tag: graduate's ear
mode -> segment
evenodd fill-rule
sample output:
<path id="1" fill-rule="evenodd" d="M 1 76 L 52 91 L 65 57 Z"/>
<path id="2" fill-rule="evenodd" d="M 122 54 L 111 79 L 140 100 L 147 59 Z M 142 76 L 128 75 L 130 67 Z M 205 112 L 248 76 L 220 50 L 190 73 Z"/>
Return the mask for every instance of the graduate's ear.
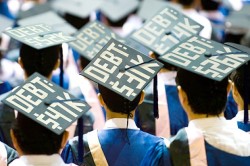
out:
<path id="1" fill-rule="evenodd" d="M 23 63 L 21 58 L 19 57 L 18 59 L 18 63 L 21 67 L 22 69 L 23 67 Z"/>
<path id="2" fill-rule="evenodd" d="M 104 107 L 104 103 L 105 104 L 101 94 L 99 92 L 98 95 L 98 99 L 102 107 L 103 105 Z"/>
<path id="3" fill-rule="evenodd" d="M 236 87 L 234 83 L 232 83 L 232 94 L 234 99 L 236 103 L 240 106 L 243 104 L 243 101 L 239 93 L 237 88 Z"/>
<path id="4" fill-rule="evenodd" d="M 68 140 L 69 136 L 69 132 L 68 131 L 64 131 L 61 143 L 61 149 L 64 148 Z"/>
<path id="5" fill-rule="evenodd" d="M 19 156 L 23 155 L 22 151 L 19 146 L 16 138 L 14 134 L 14 132 L 11 128 L 10 133 L 11 139 L 14 147 L 17 151 L 19 155 Z"/>
<path id="6" fill-rule="evenodd" d="M 178 85 L 177 87 L 178 91 L 178 94 L 180 102 L 183 107 L 187 104 L 188 104 L 188 101 L 186 93 L 185 93 L 181 87 L 181 86 Z"/>
<path id="7" fill-rule="evenodd" d="M 141 93 L 141 95 L 140 100 L 138 105 L 140 105 L 144 100 L 145 94 L 144 89 Z"/>
<path id="8" fill-rule="evenodd" d="M 59 58 L 58 58 L 56 63 L 54 67 L 54 71 L 55 70 L 60 66 L 60 62 L 61 63 Z"/>
<path id="9" fill-rule="evenodd" d="M 149 52 L 149 57 L 154 58 L 152 59 L 156 59 L 157 58 L 154 52 L 152 51 Z"/>
<path id="10" fill-rule="evenodd" d="M 227 89 L 227 93 L 228 95 L 230 91 L 233 83 L 232 82 L 231 80 L 228 81 Z"/>

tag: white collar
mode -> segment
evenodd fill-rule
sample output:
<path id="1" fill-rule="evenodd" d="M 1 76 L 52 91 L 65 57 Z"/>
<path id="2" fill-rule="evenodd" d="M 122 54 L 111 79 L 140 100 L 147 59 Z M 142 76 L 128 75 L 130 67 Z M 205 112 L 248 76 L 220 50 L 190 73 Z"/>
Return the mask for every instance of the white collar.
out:
<path id="1" fill-rule="evenodd" d="M 10 165 L 10 166 L 14 165 L 12 166 L 32 165 L 56 165 L 60 166 L 62 165 L 66 165 L 62 159 L 59 154 L 55 154 L 51 155 L 26 155 L 22 156 L 19 158 L 13 161 Z"/>
<path id="2" fill-rule="evenodd" d="M 134 121 L 135 120 L 129 119 L 128 120 L 128 127 L 127 124 L 127 119 L 125 118 L 112 118 L 114 119 L 110 119 L 105 122 L 104 130 L 105 129 L 116 129 L 121 128 L 119 129 L 124 129 L 128 128 L 129 129 L 140 130 L 136 125 Z"/>
<path id="3" fill-rule="evenodd" d="M 209 144 L 223 151 L 233 154 L 241 156 L 249 156 L 250 154 L 250 148 L 249 150 L 250 142 L 250 135 L 247 133 L 239 129 L 235 120 L 227 120 L 223 117 L 214 117 L 212 118 L 204 118 L 190 121 L 189 124 L 188 128 L 190 127 L 191 129 L 195 127 L 196 129 L 198 128 L 202 132 L 205 139 Z"/>
<path id="4" fill-rule="evenodd" d="M 1 141 L 0 144 L 0 156 L 3 158 L 7 158 L 7 152 L 5 146 Z"/>
<path id="5" fill-rule="evenodd" d="M 223 127 L 227 126 L 231 128 L 233 127 L 234 128 L 238 128 L 236 123 L 233 121 L 227 120 L 223 117 L 212 117 L 208 118 L 204 118 L 192 120 L 190 121 L 188 127 L 194 127 L 199 129 L 203 131 L 207 129 L 215 127 L 216 128 L 220 127 L 218 126 L 223 126 Z"/>
<path id="6" fill-rule="evenodd" d="M 233 120 L 240 121 L 242 122 L 244 121 L 244 110 L 238 111 L 238 113 L 236 114 L 236 116 L 233 118 Z M 248 116 L 249 116 L 249 119 L 250 119 L 250 110 L 248 110 Z M 250 120 L 249 120 L 250 121 Z"/>
<path id="7" fill-rule="evenodd" d="M 163 83 L 169 85 L 176 85 L 175 80 L 177 73 L 176 71 L 169 71 L 165 72 L 161 72 L 157 75 L 159 75 L 159 82 L 161 79 Z"/>

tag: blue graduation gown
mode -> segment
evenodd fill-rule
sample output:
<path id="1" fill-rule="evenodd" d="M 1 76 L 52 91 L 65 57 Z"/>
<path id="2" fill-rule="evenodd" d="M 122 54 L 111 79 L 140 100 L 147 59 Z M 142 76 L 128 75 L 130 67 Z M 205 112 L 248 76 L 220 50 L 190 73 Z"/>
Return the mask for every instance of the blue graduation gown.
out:
<path id="1" fill-rule="evenodd" d="M 244 122 L 239 121 L 237 122 L 239 129 L 242 129 L 243 131 L 250 132 L 250 123 L 245 124 Z"/>
<path id="2" fill-rule="evenodd" d="M 93 151 L 101 150 L 108 165 L 115 166 L 120 166 L 127 165 L 131 166 L 146 165 L 170 165 L 170 156 L 167 148 L 165 143 L 163 139 L 138 130 L 130 129 L 108 129 L 104 130 L 98 130 L 98 139 L 100 146 L 99 148 L 91 149 L 90 142 L 91 140 L 84 134 L 84 163 L 87 165 L 96 165 L 93 155 Z M 67 162 L 73 162 L 78 164 L 77 159 L 77 147 L 78 141 L 75 139 L 67 144 L 62 154 L 63 159 Z M 102 158 L 100 154 L 97 159 Z"/>
<path id="3" fill-rule="evenodd" d="M 171 157 L 173 165 L 180 166 L 188 166 L 192 165 L 191 162 L 192 159 L 194 164 L 196 160 L 197 165 L 219 166 L 233 166 L 237 165 L 241 166 L 245 166 L 249 165 L 250 161 L 250 156 L 242 156 L 233 154 L 219 149 L 210 144 L 202 137 L 201 138 L 197 137 L 195 138 L 196 142 L 192 142 L 188 137 L 187 130 L 183 129 L 178 132 L 178 133 L 172 140 L 170 145 L 170 149 Z M 191 144 L 190 141 L 193 144 L 197 144 L 195 149 L 190 149 Z M 196 155 L 191 155 L 191 151 L 195 151 Z M 202 148 L 203 146 L 204 148 L 204 152 L 203 152 Z M 206 154 L 203 157 L 202 154 Z M 202 141 L 197 141 L 199 140 L 204 140 Z"/>

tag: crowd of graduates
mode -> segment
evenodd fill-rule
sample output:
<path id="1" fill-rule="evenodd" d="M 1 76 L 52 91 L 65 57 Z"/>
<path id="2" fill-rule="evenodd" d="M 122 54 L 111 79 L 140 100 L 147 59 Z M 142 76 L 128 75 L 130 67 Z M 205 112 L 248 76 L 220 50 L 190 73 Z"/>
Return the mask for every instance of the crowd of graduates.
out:
<path id="1" fill-rule="evenodd" d="M 0 0 L 0 166 L 26 166 L 107 165 L 152 165 L 200 165 L 233 165 L 250 165 L 250 126 L 249 122 L 250 92 L 250 21 L 248 21 L 250 2 L 240 0 L 130 0 Z"/>

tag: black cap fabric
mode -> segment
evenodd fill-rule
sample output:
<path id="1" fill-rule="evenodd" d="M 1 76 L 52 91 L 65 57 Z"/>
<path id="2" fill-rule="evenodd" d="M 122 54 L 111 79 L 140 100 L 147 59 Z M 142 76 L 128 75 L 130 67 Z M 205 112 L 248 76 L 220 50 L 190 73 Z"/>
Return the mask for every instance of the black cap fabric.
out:
<path id="1" fill-rule="evenodd" d="M 47 3 L 39 4 L 35 4 L 34 6 L 27 10 L 23 11 L 19 11 L 18 15 L 18 19 L 22 19 L 26 18 L 40 14 L 44 13 L 45 12 L 52 10 L 51 5 L 49 2 L 45 2 Z"/>
<path id="2" fill-rule="evenodd" d="M 100 7 L 101 12 L 112 21 L 115 22 L 119 21 L 120 20 L 130 14 L 138 8 L 140 2 L 138 1 L 140 0 L 103 0 L 103 2 L 101 6 Z"/>
<path id="3" fill-rule="evenodd" d="M 171 7 L 164 7 L 163 9 L 144 24 L 144 26 L 132 34 L 132 38 L 137 41 L 148 47 L 150 49 L 159 55 L 163 55 L 173 46 L 177 44 L 181 41 L 195 34 L 197 34 L 204 28 L 200 24 L 183 14 L 179 11 Z"/>
<path id="4" fill-rule="evenodd" d="M 170 6 L 177 9 L 181 9 L 181 6 L 176 3 L 172 3 L 168 1 L 160 0 L 143 0 L 138 10 L 137 15 L 141 18 L 145 20 L 147 20 L 151 18 L 161 10 L 166 7 Z"/>
<path id="5" fill-rule="evenodd" d="M 75 40 L 75 38 L 71 36 L 67 35 L 66 35 L 60 31 L 57 31 L 55 30 L 50 26 L 43 24 L 34 24 L 36 25 L 31 25 L 15 28 L 4 31 L 4 33 L 17 40 L 21 42 L 22 43 L 29 45 L 29 46 L 39 50 L 40 49 L 46 48 L 52 46 L 58 45 L 62 43 L 66 43 Z"/>
<path id="6" fill-rule="evenodd" d="M 70 35 L 76 32 L 78 30 L 75 28 L 65 20 L 59 16 L 59 15 L 52 11 L 47 11 L 47 12 L 26 18 L 22 19 L 17 22 L 18 25 L 23 26 L 38 24 L 45 24 L 51 26 L 54 30 L 63 32 L 64 33 Z"/>
<path id="7" fill-rule="evenodd" d="M 163 61 L 173 65 L 181 68 L 208 78 L 216 81 L 220 81 L 231 74 L 232 72 L 243 64 L 246 63 L 250 60 L 250 56 L 244 51 L 243 52 L 229 45 L 225 45 L 211 40 L 206 39 L 202 37 L 194 35 L 182 41 L 177 45 L 168 50 L 167 53 L 159 58 Z"/>
<path id="8" fill-rule="evenodd" d="M 3 15 L 0 14 L 0 36 L 2 32 L 7 28 L 11 27 L 13 25 L 14 21 L 8 18 Z"/>
<path id="9" fill-rule="evenodd" d="M 62 14 L 68 13 L 75 16 L 82 18 L 86 18 L 90 16 L 91 12 L 98 10 L 103 2 L 103 0 L 56 0 L 52 2 L 52 7 L 57 11 Z"/>
<path id="10" fill-rule="evenodd" d="M 89 105 L 85 102 L 81 101 L 70 94 L 65 90 L 48 80 L 48 79 L 37 73 L 32 74 L 25 82 L 12 92 L 4 99 L 1 101 L 4 103 L 33 120 L 55 133 L 59 135 L 60 134 L 75 121 L 79 118 L 86 112 L 90 109 Z"/>
<path id="11" fill-rule="evenodd" d="M 100 84 L 123 97 L 131 101 L 133 101 L 136 97 L 145 87 L 156 75 L 163 66 L 161 63 L 137 51 L 118 41 L 114 39 L 110 39 L 110 40 L 101 50 L 94 58 L 89 64 L 89 65 L 82 70 L 80 74 L 99 84 Z"/>
<path id="12" fill-rule="evenodd" d="M 90 22 L 80 29 L 74 36 L 78 39 L 73 42 L 70 42 L 69 45 L 88 60 L 92 60 L 93 58 L 111 38 L 114 38 L 120 41 L 125 41 L 121 37 L 116 34 L 109 28 L 103 24 L 97 21 L 92 21 L 94 22 Z"/>

